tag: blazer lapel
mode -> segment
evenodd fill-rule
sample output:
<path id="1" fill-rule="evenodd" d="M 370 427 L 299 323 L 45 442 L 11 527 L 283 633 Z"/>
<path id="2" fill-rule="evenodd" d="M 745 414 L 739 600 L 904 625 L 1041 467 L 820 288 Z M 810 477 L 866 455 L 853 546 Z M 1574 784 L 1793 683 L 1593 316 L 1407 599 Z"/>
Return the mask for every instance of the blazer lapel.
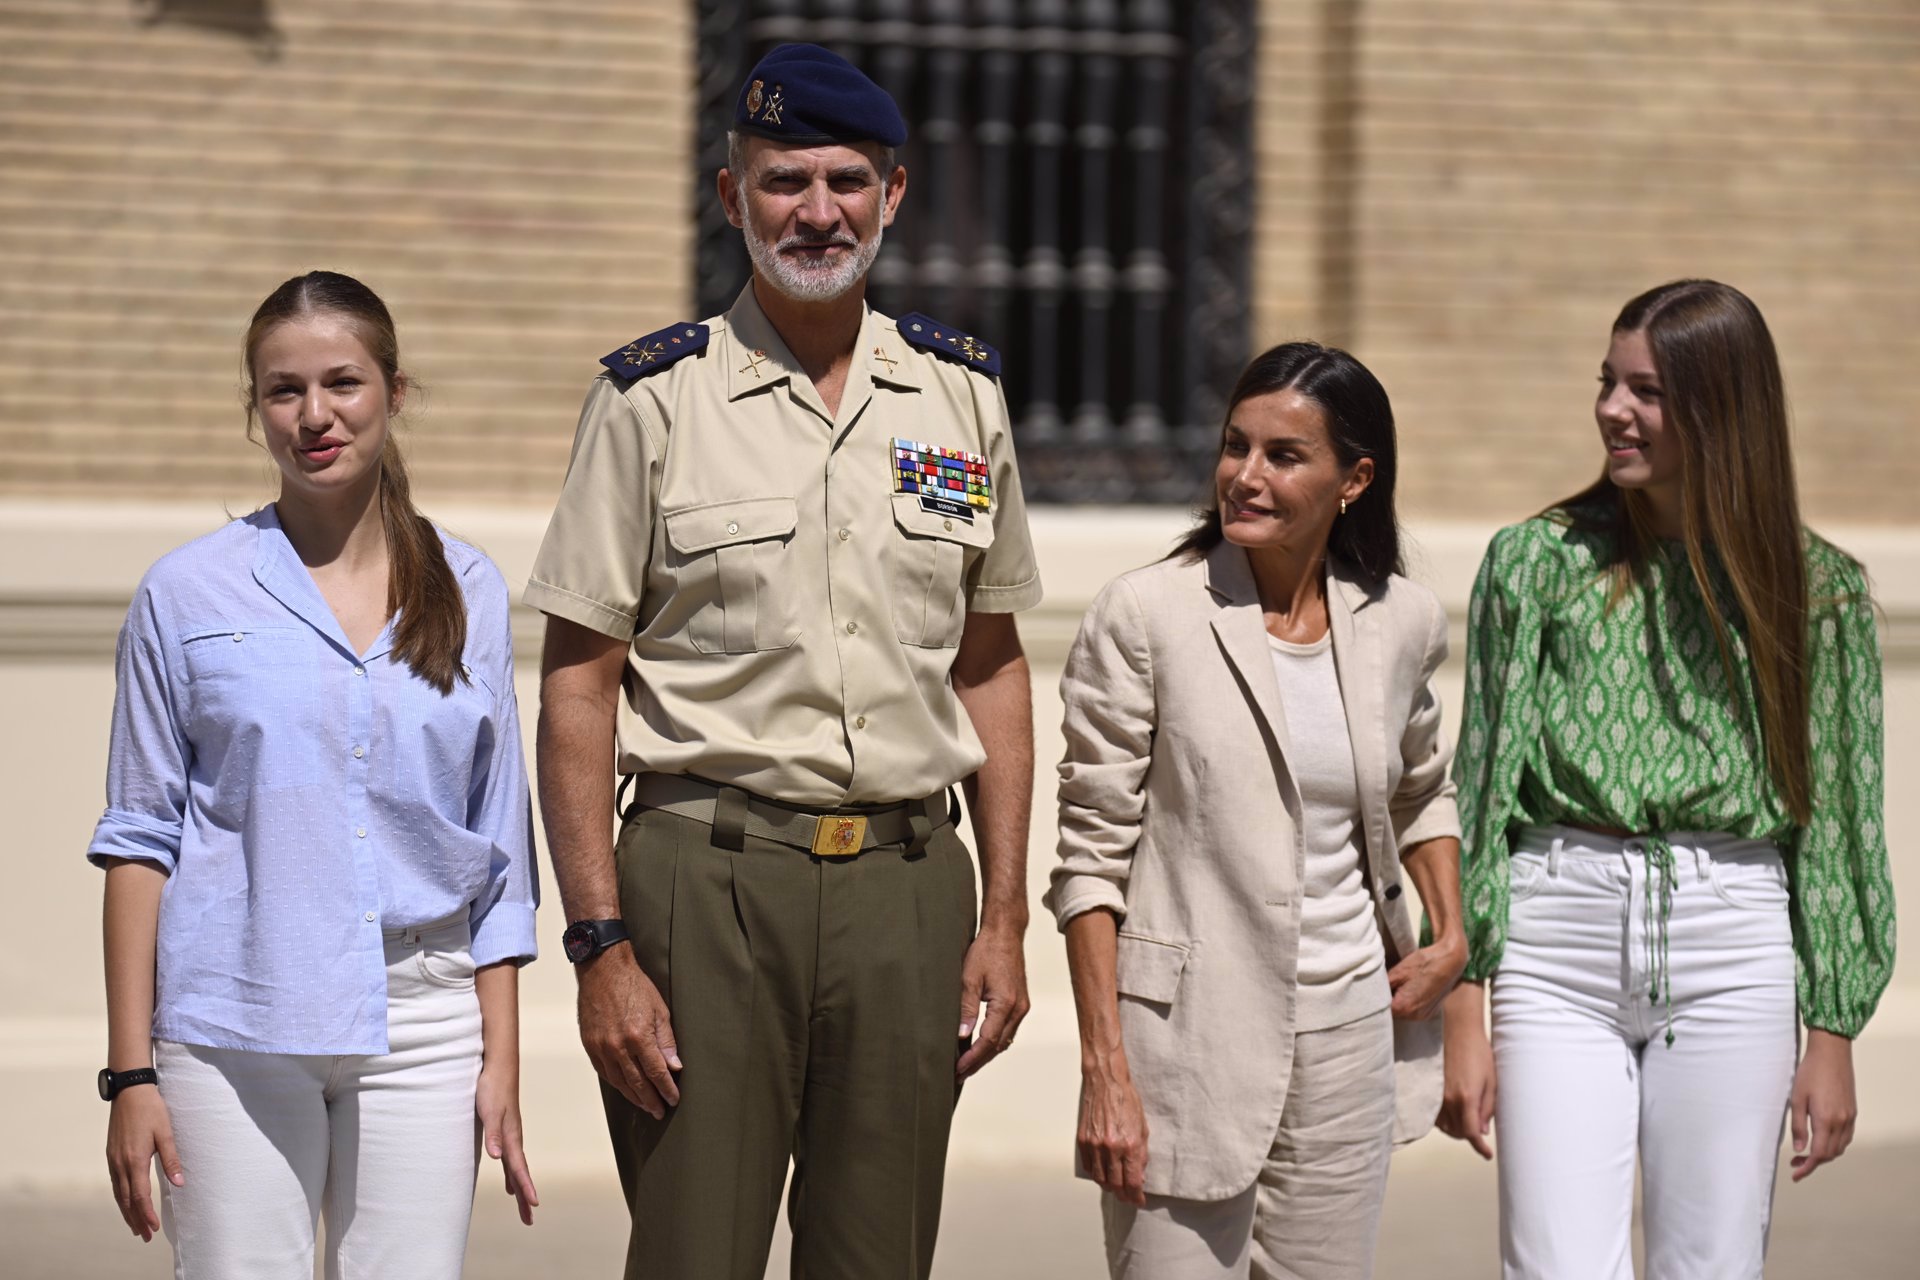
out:
<path id="1" fill-rule="evenodd" d="M 1398 748 L 1386 739 L 1380 647 L 1367 606 L 1371 598 L 1366 588 L 1346 572 L 1344 566 L 1330 558 L 1327 573 L 1327 604 L 1336 670 L 1351 743 L 1363 826 L 1376 883 L 1389 852 L 1387 798 L 1386 751 Z"/>
<path id="2" fill-rule="evenodd" d="M 1207 585 L 1222 604 L 1211 623 L 1222 649 L 1249 694 L 1255 710 L 1266 725 L 1279 752 L 1279 766 L 1290 797 L 1293 789 L 1288 762 L 1293 750 L 1279 692 L 1258 595 L 1243 548 L 1224 541 L 1209 553 L 1206 563 Z"/>

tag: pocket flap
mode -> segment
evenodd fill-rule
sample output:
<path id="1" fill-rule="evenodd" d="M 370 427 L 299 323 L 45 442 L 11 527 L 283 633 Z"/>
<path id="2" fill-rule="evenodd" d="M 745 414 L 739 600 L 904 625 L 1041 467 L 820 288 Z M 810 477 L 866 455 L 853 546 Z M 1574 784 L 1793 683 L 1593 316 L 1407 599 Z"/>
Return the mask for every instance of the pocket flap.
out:
<path id="1" fill-rule="evenodd" d="M 790 536 L 797 526 L 797 504 L 790 496 L 734 500 L 666 512 L 665 522 L 669 540 L 677 551 L 690 554 L 726 545 Z"/>
<path id="2" fill-rule="evenodd" d="M 1157 1003 L 1172 1003 L 1191 950 L 1187 946 L 1148 938 L 1140 935 L 1121 932 L 1117 939 L 1116 982 L 1118 993 Z"/>
<path id="3" fill-rule="evenodd" d="M 991 519 L 986 509 L 974 509 L 973 520 L 922 508 L 920 495 L 896 492 L 892 497 L 895 520 L 901 530 L 910 536 L 934 538 L 960 543 L 974 548 L 985 548 L 993 542 L 994 533 Z"/>

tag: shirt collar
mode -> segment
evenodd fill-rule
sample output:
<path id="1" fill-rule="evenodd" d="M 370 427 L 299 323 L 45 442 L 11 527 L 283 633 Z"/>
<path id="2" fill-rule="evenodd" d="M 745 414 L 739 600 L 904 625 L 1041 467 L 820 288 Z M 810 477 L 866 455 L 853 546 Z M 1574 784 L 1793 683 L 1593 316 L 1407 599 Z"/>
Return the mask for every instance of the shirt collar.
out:
<path id="1" fill-rule="evenodd" d="M 245 519 L 256 530 L 256 549 L 252 575 L 261 587 L 343 653 L 360 663 L 366 663 L 391 651 L 395 618 L 389 618 L 365 655 L 355 652 L 314 580 L 288 538 L 278 518 L 277 504 L 269 504 Z"/>

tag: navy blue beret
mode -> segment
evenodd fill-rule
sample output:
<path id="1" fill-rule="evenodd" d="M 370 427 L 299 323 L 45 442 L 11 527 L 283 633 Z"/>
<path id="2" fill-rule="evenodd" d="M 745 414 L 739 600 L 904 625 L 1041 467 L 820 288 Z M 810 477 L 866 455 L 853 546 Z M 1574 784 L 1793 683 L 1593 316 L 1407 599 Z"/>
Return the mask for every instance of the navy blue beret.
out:
<path id="1" fill-rule="evenodd" d="M 749 74 L 736 104 L 735 129 L 775 140 L 801 144 L 844 143 L 870 141 L 895 148 L 907 140 L 907 127 L 898 106 L 887 92 L 847 60 L 817 45 L 787 42 L 768 52 Z"/>

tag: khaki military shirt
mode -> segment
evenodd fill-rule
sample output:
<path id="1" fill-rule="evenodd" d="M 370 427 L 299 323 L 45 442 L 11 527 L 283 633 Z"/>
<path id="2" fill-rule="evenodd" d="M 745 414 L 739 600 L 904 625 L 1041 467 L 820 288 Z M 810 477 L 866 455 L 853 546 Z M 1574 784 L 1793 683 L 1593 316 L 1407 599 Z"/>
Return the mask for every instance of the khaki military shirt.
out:
<path id="1" fill-rule="evenodd" d="M 631 381 L 603 372 L 587 392 L 565 483 L 525 593 L 528 605 L 631 643 L 618 722 L 619 771 L 686 773 L 797 804 L 828 806 L 891 802 L 929 795 L 975 772 L 986 757 L 948 679 L 967 612 L 1014 612 L 1042 598 L 1001 388 L 995 377 L 905 342 L 892 318 L 866 311 L 837 415 L 833 416 L 754 298 L 751 284 L 711 329 L 705 349 Z M 934 498 L 905 490 L 910 469 L 941 449 L 976 456 L 966 488 Z"/>

